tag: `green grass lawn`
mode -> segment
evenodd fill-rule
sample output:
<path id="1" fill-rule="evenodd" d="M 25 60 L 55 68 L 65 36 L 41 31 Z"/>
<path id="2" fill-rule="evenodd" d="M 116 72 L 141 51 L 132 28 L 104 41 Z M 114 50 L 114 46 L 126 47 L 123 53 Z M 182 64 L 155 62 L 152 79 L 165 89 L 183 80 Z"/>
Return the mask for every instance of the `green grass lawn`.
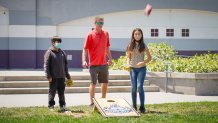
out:
<path id="1" fill-rule="evenodd" d="M 61 113 L 58 113 L 58 107 L 55 107 L 55 112 L 49 112 L 47 107 L 38 107 L 16 108 L 0 108 L 0 123 L 45 123 L 49 122 L 56 123 L 143 123 L 147 122 L 156 123 L 218 123 L 218 102 L 194 102 L 190 103 L 173 103 L 161 104 L 145 105 L 146 109 L 146 113 L 141 115 L 140 117 L 123 117 L 107 118 L 103 117 L 100 113 L 96 112 L 92 112 L 88 106 L 84 106 L 68 107 L 72 111 L 74 115 L 72 116 L 65 115 Z"/>

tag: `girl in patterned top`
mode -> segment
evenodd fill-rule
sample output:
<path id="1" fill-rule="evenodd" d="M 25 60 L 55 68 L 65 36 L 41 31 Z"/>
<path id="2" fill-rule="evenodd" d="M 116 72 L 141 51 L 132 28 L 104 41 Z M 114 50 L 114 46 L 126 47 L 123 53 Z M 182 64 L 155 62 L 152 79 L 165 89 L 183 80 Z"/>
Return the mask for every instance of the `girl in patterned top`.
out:
<path id="1" fill-rule="evenodd" d="M 128 57 L 127 58 L 127 64 L 129 64 L 131 66 L 130 75 L 132 87 L 132 91 L 131 91 L 133 107 L 137 110 L 137 101 L 136 103 L 137 97 L 137 89 L 138 87 L 140 102 L 140 107 L 139 109 L 141 113 L 145 113 L 144 100 L 145 100 L 144 91 L 143 87 L 146 74 L 146 64 L 151 60 L 151 56 L 148 47 L 145 45 L 143 37 L 143 33 L 141 29 L 139 28 L 135 28 L 132 33 L 132 37 L 130 42 L 127 48 Z M 145 60 L 145 55 L 147 56 Z"/>

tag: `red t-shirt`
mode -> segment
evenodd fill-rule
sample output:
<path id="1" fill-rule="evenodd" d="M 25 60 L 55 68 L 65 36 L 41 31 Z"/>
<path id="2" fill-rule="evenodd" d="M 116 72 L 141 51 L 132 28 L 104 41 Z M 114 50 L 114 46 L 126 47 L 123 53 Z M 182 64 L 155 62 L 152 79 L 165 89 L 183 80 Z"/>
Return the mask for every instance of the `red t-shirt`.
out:
<path id="1" fill-rule="evenodd" d="M 89 56 L 89 65 L 105 65 L 107 64 L 106 57 L 106 51 L 107 49 L 110 45 L 109 39 L 109 35 L 107 31 L 102 30 L 101 34 L 100 32 L 99 34 L 94 28 L 94 30 L 88 33 L 88 35 L 85 40 L 84 47 L 84 48 L 88 50 Z"/>

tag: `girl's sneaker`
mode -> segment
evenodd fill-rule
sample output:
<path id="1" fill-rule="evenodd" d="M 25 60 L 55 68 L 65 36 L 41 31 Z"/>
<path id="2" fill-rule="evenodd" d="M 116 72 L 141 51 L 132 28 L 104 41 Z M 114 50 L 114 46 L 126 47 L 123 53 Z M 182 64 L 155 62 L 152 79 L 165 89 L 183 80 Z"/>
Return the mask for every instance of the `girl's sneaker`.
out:
<path id="1" fill-rule="evenodd" d="M 144 107 L 139 109 L 140 111 L 140 113 L 145 113 L 145 108 Z"/>
<path id="2" fill-rule="evenodd" d="M 137 112 L 137 106 L 135 105 L 133 105 L 133 107 Z"/>

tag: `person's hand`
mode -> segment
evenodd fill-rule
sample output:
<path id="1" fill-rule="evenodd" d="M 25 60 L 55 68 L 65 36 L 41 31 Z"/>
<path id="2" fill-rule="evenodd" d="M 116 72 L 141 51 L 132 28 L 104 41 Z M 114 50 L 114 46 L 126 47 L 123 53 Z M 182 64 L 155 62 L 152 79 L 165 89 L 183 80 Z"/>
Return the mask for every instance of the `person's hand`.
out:
<path id="1" fill-rule="evenodd" d="M 112 66 L 112 60 L 108 60 L 107 64 L 110 66 L 111 64 Z"/>
<path id="2" fill-rule="evenodd" d="M 48 78 L 48 82 L 52 82 L 52 78 L 50 78 L 52 77 Z"/>
<path id="3" fill-rule="evenodd" d="M 74 83 L 73 84 L 73 80 L 69 79 L 67 79 L 67 81 L 65 83 L 67 87 L 72 87 Z"/>
<path id="4" fill-rule="evenodd" d="M 123 69 L 129 72 L 130 72 L 131 68 L 130 64 L 127 64 L 123 66 Z"/>
<path id="5" fill-rule="evenodd" d="M 82 61 L 84 62 L 82 64 L 83 68 L 87 69 L 88 67 L 88 65 L 86 61 Z"/>
<path id="6" fill-rule="evenodd" d="M 137 66 L 141 67 L 142 66 L 146 63 L 142 62 L 139 62 L 138 64 L 137 62 Z"/>

